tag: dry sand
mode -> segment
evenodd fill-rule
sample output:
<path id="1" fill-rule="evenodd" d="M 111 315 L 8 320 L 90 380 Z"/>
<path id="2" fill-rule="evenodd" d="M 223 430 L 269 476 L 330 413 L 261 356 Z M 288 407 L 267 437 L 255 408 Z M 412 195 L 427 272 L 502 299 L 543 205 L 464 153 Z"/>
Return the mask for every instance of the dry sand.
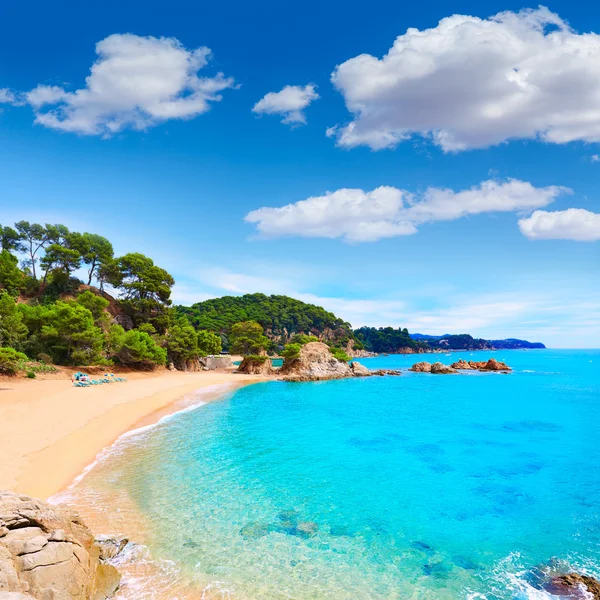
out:
<path id="1" fill-rule="evenodd" d="M 229 371 L 219 371 L 192 373 L 162 371 L 149 374 L 126 374 L 128 382 L 107 384 L 85 388 L 74 388 L 69 380 L 63 377 L 34 380 L 19 378 L 3 378 L 0 382 L 0 489 L 6 489 L 45 499 L 62 490 L 93 461 L 98 453 L 124 433 L 138 426 L 155 422 L 162 416 L 177 409 L 177 403 L 184 395 L 199 389 L 221 384 L 240 385 L 263 380 L 260 376 L 236 374 Z M 217 397 L 225 390 L 225 385 L 223 390 L 215 391 L 211 397 Z"/>

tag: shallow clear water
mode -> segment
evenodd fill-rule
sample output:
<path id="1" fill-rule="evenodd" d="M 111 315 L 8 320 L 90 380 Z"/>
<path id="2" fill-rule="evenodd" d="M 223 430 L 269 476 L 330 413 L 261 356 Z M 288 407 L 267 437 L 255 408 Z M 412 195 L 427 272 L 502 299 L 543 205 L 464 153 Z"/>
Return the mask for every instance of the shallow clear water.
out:
<path id="1" fill-rule="evenodd" d="M 405 368 L 422 358 L 450 363 L 461 357 L 479 360 L 491 356 L 506 361 L 516 369 L 512 374 L 477 374 L 446 376 L 406 373 L 401 376 L 311 383 L 270 382 L 244 387 L 227 398 L 178 415 L 132 438 L 118 451 L 108 454 L 83 482 L 88 489 L 126 493 L 146 525 L 146 543 L 155 559 L 165 560 L 204 587 L 239 599 L 419 599 L 544 597 L 527 584 L 527 570 L 556 556 L 591 574 L 600 575 L 600 453 L 597 430 L 600 414 L 600 351 L 539 350 L 465 353 L 434 357 L 394 356 L 360 360 L 371 368 Z"/>

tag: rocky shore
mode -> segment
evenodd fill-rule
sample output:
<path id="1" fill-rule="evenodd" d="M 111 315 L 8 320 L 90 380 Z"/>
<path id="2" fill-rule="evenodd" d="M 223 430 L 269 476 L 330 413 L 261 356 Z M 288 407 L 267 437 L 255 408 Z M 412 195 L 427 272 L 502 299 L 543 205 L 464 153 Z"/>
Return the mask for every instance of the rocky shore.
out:
<path id="1" fill-rule="evenodd" d="M 120 552 L 128 540 L 114 540 L 110 538 L 101 538 L 97 540 L 76 513 L 63 507 L 54 506 L 36 499 L 10 492 L 0 491 L 0 598 L 15 600 L 104 600 L 113 596 L 119 587 L 121 576 L 115 567 L 107 562 Z"/>
<path id="2" fill-rule="evenodd" d="M 509 373 L 512 369 L 506 364 L 492 358 L 487 361 L 466 361 L 462 359 L 448 366 L 438 362 L 432 364 L 428 362 L 420 362 L 416 363 L 410 367 L 409 371 L 437 374 L 453 374 L 468 370 L 476 370 L 482 372 L 496 372 Z"/>

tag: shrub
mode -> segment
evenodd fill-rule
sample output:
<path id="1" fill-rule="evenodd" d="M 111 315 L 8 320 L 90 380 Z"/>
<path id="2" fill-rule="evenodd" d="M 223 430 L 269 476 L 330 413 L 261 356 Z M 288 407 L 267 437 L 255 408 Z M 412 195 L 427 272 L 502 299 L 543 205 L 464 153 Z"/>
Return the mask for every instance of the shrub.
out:
<path id="1" fill-rule="evenodd" d="M 292 360 L 298 358 L 302 345 L 299 343 L 290 343 L 285 346 L 283 350 L 280 354 L 283 358 Z"/>
<path id="2" fill-rule="evenodd" d="M 0 349 L 0 373 L 4 374 L 13 375 L 18 372 L 21 363 L 28 360 L 26 355 L 12 348 L 4 347 Z"/>
<path id="3" fill-rule="evenodd" d="M 343 349 L 335 347 L 329 349 L 331 353 L 336 359 L 345 362 L 349 362 L 350 358 Z"/>
<path id="4" fill-rule="evenodd" d="M 35 379 L 36 377 L 36 375 L 34 371 L 30 370 L 29 369 L 26 373 L 26 378 L 31 379 Z"/>
<path id="5" fill-rule="evenodd" d="M 113 328 L 112 352 L 114 353 L 114 358 L 123 365 L 133 366 L 141 368 L 153 368 L 157 365 L 165 365 L 167 358 L 167 353 L 165 349 L 159 346 L 153 338 L 148 333 L 134 329 L 122 334 L 119 330 Z"/>
<path id="6" fill-rule="evenodd" d="M 290 341 L 290 343 L 295 344 L 304 345 L 311 342 L 316 342 L 320 341 L 319 338 L 313 335 L 299 334 L 294 335 Z"/>
<path id="7" fill-rule="evenodd" d="M 265 355 L 248 355 L 244 358 L 249 361 L 256 362 L 261 364 L 269 360 L 269 357 Z"/>

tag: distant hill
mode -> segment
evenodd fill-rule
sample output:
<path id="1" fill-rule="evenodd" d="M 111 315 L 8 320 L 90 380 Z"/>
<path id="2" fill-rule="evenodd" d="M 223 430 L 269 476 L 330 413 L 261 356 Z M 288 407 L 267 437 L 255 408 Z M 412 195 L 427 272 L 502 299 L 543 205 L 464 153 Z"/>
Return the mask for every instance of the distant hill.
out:
<path id="1" fill-rule="evenodd" d="M 436 336 L 424 334 L 415 333 L 409 335 L 413 340 L 418 341 L 426 342 L 429 347 L 433 349 L 467 350 L 488 349 L 541 349 L 545 348 L 545 344 L 538 342 L 531 342 L 514 338 L 510 338 L 503 340 L 487 340 L 480 338 L 474 338 L 468 334 L 448 334 Z"/>
<path id="2" fill-rule="evenodd" d="M 278 345 L 286 344 L 295 334 L 303 333 L 316 336 L 332 345 L 345 345 L 353 336 L 351 326 L 342 319 L 321 307 L 303 302 L 287 296 L 279 295 L 266 295 L 258 293 L 239 296 L 226 296 L 193 304 L 191 307 L 175 306 L 176 312 L 180 315 L 185 315 L 196 329 L 205 329 L 221 334 L 226 348 L 228 335 L 233 324 L 243 321 L 253 320 L 262 325 L 268 338 Z"/>

